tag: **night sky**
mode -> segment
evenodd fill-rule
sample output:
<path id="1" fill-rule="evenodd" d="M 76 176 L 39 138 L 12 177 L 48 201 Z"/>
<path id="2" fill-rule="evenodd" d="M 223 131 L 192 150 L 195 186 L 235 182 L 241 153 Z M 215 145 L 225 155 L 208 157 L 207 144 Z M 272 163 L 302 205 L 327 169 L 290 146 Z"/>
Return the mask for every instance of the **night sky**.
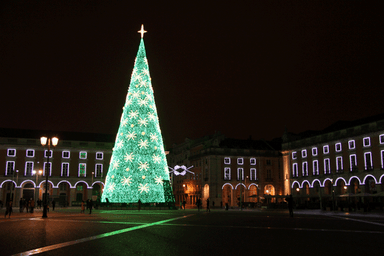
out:
<path id="1" fill-rule="evenodd" d="M 383 95 L 383 27 L 382 6 L 377 1 L 214 1 L 221 4 L 204 4 L 193 1 L 185 1 L 167 5 L 141 1 L 117 1 L 14 1 L 0 3 L 0 35 L 1 127 L 116 134 L 140 40 L 139 30 L 142 23 L 147 31 L 144 39 L 163 137 L 167 148 L 188 138 L 195 139 L 219 131 L 228 137 L 243 139 L 270 139 L 282 136 L 285 125 L 289 132 L 297 133 L 308 130 L 320 130 L 339 120 L 354 120 L 384 112 Z"/>

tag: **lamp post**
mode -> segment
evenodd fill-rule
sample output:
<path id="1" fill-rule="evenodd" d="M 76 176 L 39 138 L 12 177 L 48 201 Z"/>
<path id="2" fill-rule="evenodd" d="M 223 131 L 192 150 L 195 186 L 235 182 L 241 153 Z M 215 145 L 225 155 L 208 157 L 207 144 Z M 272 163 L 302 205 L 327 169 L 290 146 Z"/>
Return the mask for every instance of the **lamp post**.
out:
<path id="1" fill-rule="evenodd" d="M 50 151 L 50 147 L 52 143 L 52 146 L 56 146 L 58 143 L 58 141 L 59 139 L 55 137 L 49 138 L 43 136 L 43 137 L 40 138 L 41 144 L 43 146 L 47 145 L 48 147 L 47 165 L 48 165 L 50 156 L 51 155 Z M 48 196 L 48 177 L 49 173 L 46 169 L 45 172 L 46 179 L 45 184 L 45 194 L 43 210 L 43 214 L 42 218 L 47 218 L 47 214 Z M 50 168 L 51 170 L 51 165 Z"/>
<path id="2" fill-rule="evenodd" d="M 36 190 L 35 195 L 35 201 L 37 201 L 39 196 L 39 192 L 38 192 L 37 188 L 41 188 L 38 186 L 38 175 L 42 175 L 42 170 L 39 170 L 38 172 L 34 170 L 32 171 L 33 175 L 36 175 L 36 181 L 35 192 Z"/>

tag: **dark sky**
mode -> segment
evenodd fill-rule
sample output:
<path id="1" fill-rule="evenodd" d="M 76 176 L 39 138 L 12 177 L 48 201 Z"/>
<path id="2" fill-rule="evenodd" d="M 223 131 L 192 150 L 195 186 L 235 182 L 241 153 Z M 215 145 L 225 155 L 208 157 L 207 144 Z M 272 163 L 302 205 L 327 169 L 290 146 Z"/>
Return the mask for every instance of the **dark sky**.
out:
<path id="1" fill-rule="evenodd" d="M 219 131 L 231 138 L 247 139 L 251 134 L 253 139 L 270 139 L 282 136 L 285 125 L 290 133 L 323 129 L 338 120 L 353 120 L 384 112 L 383 95 L 383 27 L 382 6 L 377 1 L 214 1 L 221 4 L 200 4 L 194 1 L 169 5 L 140 1 L 117 1 L 15 1 L 1 2 L 0 31 L 1 127 L 102 133 L 115 134 L 117 130 L 141 36 L 137 32 L 143 23 L 147 32 L 144 37 L 149 65 L 163 136 L 167 147 L 183 141 L 186 137 L 194 139 Z"/>

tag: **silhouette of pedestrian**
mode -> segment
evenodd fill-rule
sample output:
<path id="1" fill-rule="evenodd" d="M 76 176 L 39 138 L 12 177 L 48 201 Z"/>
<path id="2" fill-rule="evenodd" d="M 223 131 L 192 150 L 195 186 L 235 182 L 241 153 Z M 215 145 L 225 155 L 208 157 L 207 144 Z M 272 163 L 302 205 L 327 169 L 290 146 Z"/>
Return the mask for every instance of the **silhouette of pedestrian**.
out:
<path id="1" fill-rule="evenodd" d="M 85 206 L 84 199 L 81 203 L 81 213 L 84 213 L 85 210 Z"/>
<path id="2" fill-rule="evenodd" d="M 52 202 L 52 208 L 54 212 L 56 202 L 55 201 L 54 199 Z"/>
<path id="3" fill-rule="evenodd" d="M 138 205 L 138 211 L 140 211 L 141 207 L 141 200 L 139 198 Z"/>
<path id="4" fill-rule="evenodd" d="M 290 195 L 286 197 L 285 200 L 287 201 L 288 205 L 288 206 L 290 217 L 293 217 L 293 200 L 292 195 Z"/>
<path id="5" fill-rule="evenodd" d="M 183 207 L 185 211 L 186 202 L 187 201 L 183 200 Z"/>
<path id="6" fill-rule="evenodd" d="M 12 201 L 8 201 L 6 204 L 5 219 L 8 214 L 10 219 L 10 217 L 12 212 Z"/>
<path id="7" fill-rule="evenodd" d="M 215 205 L 215 202 L 213 200 L 212 203 L 213 209 Z"/>
<path id="8" fill-rule="evenodd" d="M 35 202 L 33 198 L 31 198 L 30 203 L 30 213 L 33 213 L 34 212 Z"/>
<path id="9" fill-rule="evenodd" d="M 207 212 L 210 212 L 210 204 L 209 206 L 210 201 L 209 198 L 206 200 L 207 204 Z"/>
<path id="10" fill-rule="evenodd" d="M 89 201 L 89 214 L 91 214 L 92 213 L 93 203 L 92 199 L 90 200 Z"/>

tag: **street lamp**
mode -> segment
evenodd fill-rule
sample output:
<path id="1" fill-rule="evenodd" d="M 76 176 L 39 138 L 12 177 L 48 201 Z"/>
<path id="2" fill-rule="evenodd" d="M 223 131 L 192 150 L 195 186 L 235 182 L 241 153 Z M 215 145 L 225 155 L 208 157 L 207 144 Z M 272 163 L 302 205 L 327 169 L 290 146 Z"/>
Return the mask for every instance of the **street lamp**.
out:
<path id="1" fill-rule="evenodd" d="M 36 188 L 40 188 L 40 186 L 38 187 L 38 175 L 42 175 L 42 170 L 39 170 L 38 172 L 34 170 L 32 172 L 33 175 L 36 175 L 36 181 L 35 191 L 37 191 L 37 196 L 35 192 L 35 201 L 37 201 L 39 194 L 38 190 Z"/>
<path id="2" fill-rule="evenodd" d="M 48 147 L 47 165 L 48 165 L 50 156 L 51 155 L 50 151 L 50 147 L 52 143 L 52 146 L 56 146 L 58 144 L 58 140 L 60 140 L 56 137 L 48 138 L 43 136 L 43 137 L 40 138 L 41 144 L 43 146 L 47 145 Z M 45 170 L 46 181 L 45 184 L 45 196 L 44 201 L 43 214 L 42 218 L 47 218 L 47 214 L 48 198 L 48 176 L 49 174 L 47 170 Z M 53 169 L 51 167 L 51 165 L 49 169 Z"/>

